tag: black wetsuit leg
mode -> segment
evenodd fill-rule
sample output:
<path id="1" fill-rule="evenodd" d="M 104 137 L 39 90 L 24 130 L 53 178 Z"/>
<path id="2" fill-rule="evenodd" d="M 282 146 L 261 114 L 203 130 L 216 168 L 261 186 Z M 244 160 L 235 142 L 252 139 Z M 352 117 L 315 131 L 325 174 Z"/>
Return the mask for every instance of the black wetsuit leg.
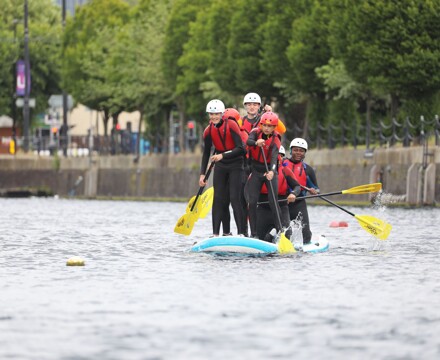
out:
<path id="1" fill-rule="evenodd" d="M 248 201 L 246 193 L 246 185 L 248 177 L 249 177 L 250 171 L 248 166 L 245 166 L 245 168 L 243 171 L 242 182 L 241 197 L 242 207 L 243 221 L 245 228 L 245 236 L 248 236 L 249 229 L 248 224 L 248 217 L 249 219 L 248 212 L 249 212 L 248 207 Z"/>
<path id="2" fill-rule="evenodd" d="M 230 201 L 229 186 L 227 187 L 226 204 L 223 210 L 223 214 L 221 224 L 222 222 L 222 227 L 223 233 L 224 235 L 229 234 L 231 233 L 230 224 L 230 219 L 231 219 L 229 207 Z"/>
<path id="3" fill-rule="evenodd" d="M 234 168 L 229 170 L 229 188 L 230 200 L 233 211 L 237 229 L 238 234 L 245 234 L 245 226 L 244 221 L 243 208 L 241 199 L 242 187 L 243 169 L 238 168 Z"/>
<path id="4" fill-rule="evenodd" d="M 261 189 L 263 183 L 265 178 L 263 173 L 260 173 L 256 171 L 253 171 L 250 176 L 246 185 L 246 190 L 247 196 L 249 203 L 249 220 L 251 233 L 250 236 L 255 238 L 257 235 L 257 203 L 260 195 Z"/>
<path id="5" fill-rule="evenodd" d="M 275 172 L 275 174 L 274 178 L 270 181 L 265 178 L 264 177 L 265 181 L 268 191 L 268 195 L 269 205 L 271 209 L 273 218 L 277 232 L 281 231 L 282 224 L 282 220 L 281 211 L 280 207 L 278 203 L 278 176 Z M 272 188 L 276 192 L 274 193 L 272 192 Z M 272 186 L 269 184 L 272 183 Z"/>
<path id="6" fill-rule="evenodd" d="M 266 234 L 272 230 L 275 226 L 273 219 L 273 216 L 270 207 L 266 204 L 262 205 L 258 205 L 257 208 L 257 234 L 259 239 L 261 240 L 265 240 Z"/>
<path id="7" fill-rule="evenodd" d="M 214 191 L 214 195 L 212 211 L 212 218 L 213 234 L 220 234 L 220 227 L 224 214 L 226 206 L 228 206 L 228 189 L 229 185 L 228 176 L 228 168 L 216 165 L 214 170 L 213 183 Z"/>
<path id="8" fill-rule="evenodd" d="M 299 200 L 289 204 L 290 221 L 297 219 L 298 215 L 301 214 L 302 231 L 303 237 L 303 242 L 306 243 L 310 242 L 312 237 L 312 233 L 310 229 L 308 212 L 306 202 L 305 200 Z"/>

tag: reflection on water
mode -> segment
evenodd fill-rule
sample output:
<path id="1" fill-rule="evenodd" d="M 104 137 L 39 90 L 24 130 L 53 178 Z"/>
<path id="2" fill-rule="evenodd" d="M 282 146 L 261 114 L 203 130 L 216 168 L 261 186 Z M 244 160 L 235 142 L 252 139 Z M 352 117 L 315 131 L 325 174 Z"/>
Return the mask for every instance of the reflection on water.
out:
<path id="1" fill-rule="evenodd" d="M 347 208 L 355 213 L 376 216 L 394 225 L 389 239 L 384 242 L 376 240 L 360 227 L 356 219 L 333 207 L 310 207 L 312 231 L 326 235 L 332 246 L 326 254 L 258 257 L 230 257 L 191 253 L 187 251 L 193 242 L 211 233 L 209 216 L 198 221 L 191 236 L 185 237 L 173 233 L 175 222 L 184 213 L 186 204 L 42 199 L 1 199 L 0 268 L 0 359 L 181 359 L 268 358 L 329 359 L 351 358 L 362 359 L 437 359 L 440 355 L 440 315 L 438 308 L 440 293 L 439 239 L 437 228 L 440 218 L 440 209 L 397 209 Z M 86 260 L 85 267 L 66 267 L 66 260 L 75 254 Z M 329 228 L 329 223 L 334 220 L 349 222 L 348 228 Z"/>

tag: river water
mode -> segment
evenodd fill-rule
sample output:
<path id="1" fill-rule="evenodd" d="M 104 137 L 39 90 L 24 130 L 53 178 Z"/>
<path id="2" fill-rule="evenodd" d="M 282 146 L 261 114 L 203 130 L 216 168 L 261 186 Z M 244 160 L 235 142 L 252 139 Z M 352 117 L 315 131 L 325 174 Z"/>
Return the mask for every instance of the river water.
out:
<path id="1" fill-rule="evenodd" d="M 394 225 L 388 241 L 375 241 L 353 218 L 335 207 L 311 206 L 310 211 L 313 232 L 325 234 L 331 243 L 327 253 L 256 257 L 219 256 L 189 253 L 188 249 L 194 241 L 210 234 L 210 216 L 197 222 L 190 237 L 173 234 L 174 224 L 185 211 L 186 204 L 118 201 L 97 201 L 31 198 L 27 199 L 0 199 L 0 359 L 306 359 L 440 359 L 440 251 L 438 225 L 440 221 L 440 209 L 383 209 L 346 207 L 353 212 L 378 217 Z M 67 258 L 80 255 L 86 262 L 84 267 L 66 267 Z M 348 221 L 348 228 L 329 228 L 329 222 Z"/>

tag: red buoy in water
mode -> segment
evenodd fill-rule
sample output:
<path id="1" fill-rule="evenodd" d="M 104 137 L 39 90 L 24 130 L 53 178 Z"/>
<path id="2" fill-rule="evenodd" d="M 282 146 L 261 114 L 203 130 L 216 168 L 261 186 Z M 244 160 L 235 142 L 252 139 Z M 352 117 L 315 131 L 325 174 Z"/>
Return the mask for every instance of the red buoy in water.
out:
<path id="1" fill-rule="evenodd" d="M 339 227 L 339 222 L 337 221 L 331 221 L 331 224 L 330 222 L 329 227 Z"/>
<path id="2" fill-rule="evenodd" d="M 335 227 L 333 228 L 342 227 L 348 227 L 348 223 L 344 221 L 331 221 L 331 224 L 330 222 L 329 227 Z"/>

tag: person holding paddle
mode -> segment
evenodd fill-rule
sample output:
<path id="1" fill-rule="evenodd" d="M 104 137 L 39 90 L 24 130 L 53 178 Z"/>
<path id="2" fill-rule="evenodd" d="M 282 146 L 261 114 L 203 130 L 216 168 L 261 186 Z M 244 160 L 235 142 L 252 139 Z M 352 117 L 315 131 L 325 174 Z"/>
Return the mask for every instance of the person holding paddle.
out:
<path id="1" fill-rule="evenodd" d="M 285 234 L 288 239 L 291 235 L 291 229 L 289 229 L 290 221 L 289 209 L 288 204 L 295 202 L 296 198 L 301 193 L 301 188 L 299 184 L 296 180 L 292 171 L 283 165 L 283 157 L 281 154 L 281 148 L 284 150 L 283 146 L 281 146 L 279 154 L 278 171 L 278 202 L 281 210 L 280 215 L 281 221 L 283 228 L 288 229 Z M 263 184 L 260 194 L 257 209 L 257 233 L 260 240 L 264 240 L 270 242 L 274 242 L 275 239 L 276 223 L 269 205 L 268 198 L 268 190 L 266 184 Z"/>
<path id="2" fill-rule="evenodd" d="M 272 213 L 280 215 L 281 211 L 278 204 L 278 197 L 274 189 L 278 189 L 278 178 L 277 174 L 278 154 L 281 145 L 280 136 L 275 130 L 278 123 L 278 115 L 272 112 L 267 112 L 262 115 L 260 122 L 261 126 L 252 130 L 247 141 L 249 156 L 251 163 L 251 173 L 246 184 L 246 192 L 249 205 L 249 217 L 251 237 L 257 237 L 257 204 L 259 196 L 263 183 L 267 185 L 269 196 L 269 203 Z M 281 226 L 280 221 L 276 221 L 276 227 L 277 231 L 281 231 Z"/>
<path id="3" fill-rule="evenodd" d="M 297 181 L 304 190 L 302 191 L 301 195 L 305 194 L 306 190 L 315 195 L 319 193 L 319 190 L 315 172 L 313 168 L 304 162 L 305 155 L 308 149 L 308 145 L 305 139 L 299 138 L 295 138 L 290 142 L 291 158 L 284 162 L 285 166 L 292 171 Z M 306 244 L 310 243 L 312 237 L 312 233 L 310 229 L 309 219 L 306 201 L 302 199 L 289 204 L 290 220 L 295 220 L 298 216 L 302 217 L 301 221 L 302 227 L 303 243 Z"/>
<path id="4" fill-rule="evenodd" d="M 215 165 L 213 180 L 214 194 L 212 213 L 213 236 L 218 236 L 220 232 L 220 227 L 221 223 L 224 218 L 225 211 L 229 208 L 229 199 L 232 206 L 237 228 L 238 234 L 244 234 L 245 230 L 240 195 L 244 161 L 245 149 L 240 133 L 240 129 L 236 121 L 228 118 L 221 119 L 226 109 L 222 100 L 215 99 L 208 102 L 206 110 L 209 116 L 209 124 L 205 129 L 203 134 L 204 144 L 204 149 L 201 164 L 199 183 L 200 186 L 206 186 L 205 173 L 210 159 Z M 211 147 L 215 148 L 214 154 L 211 156 Z"/>
<path id="5" fill-rule="evenodd" d="M 248 134 L 255 128 L 259 128 L 261 116 L 265 112 L 272 111 L 272 107 L 267 104 L 262 107 L 261 97 L 257 93 L 252 92 L 245 94 L 243 101 L 243 105 L 247 114 L 243 118 L 239 120 L 240 129 Z M 243 212 L 245 217 L 246 233 L 248 232 L 248 202 L 245 195 L 245 186 L 251 171 L 250 168 L 250 162 L 248 154 L 246 154 L 244 166 L 244 170 L 242 182 L 242 195 Z M 280 134 L 285 133 L 286 129 L 283 123 L 279 120 L 276 131 Z"/>

